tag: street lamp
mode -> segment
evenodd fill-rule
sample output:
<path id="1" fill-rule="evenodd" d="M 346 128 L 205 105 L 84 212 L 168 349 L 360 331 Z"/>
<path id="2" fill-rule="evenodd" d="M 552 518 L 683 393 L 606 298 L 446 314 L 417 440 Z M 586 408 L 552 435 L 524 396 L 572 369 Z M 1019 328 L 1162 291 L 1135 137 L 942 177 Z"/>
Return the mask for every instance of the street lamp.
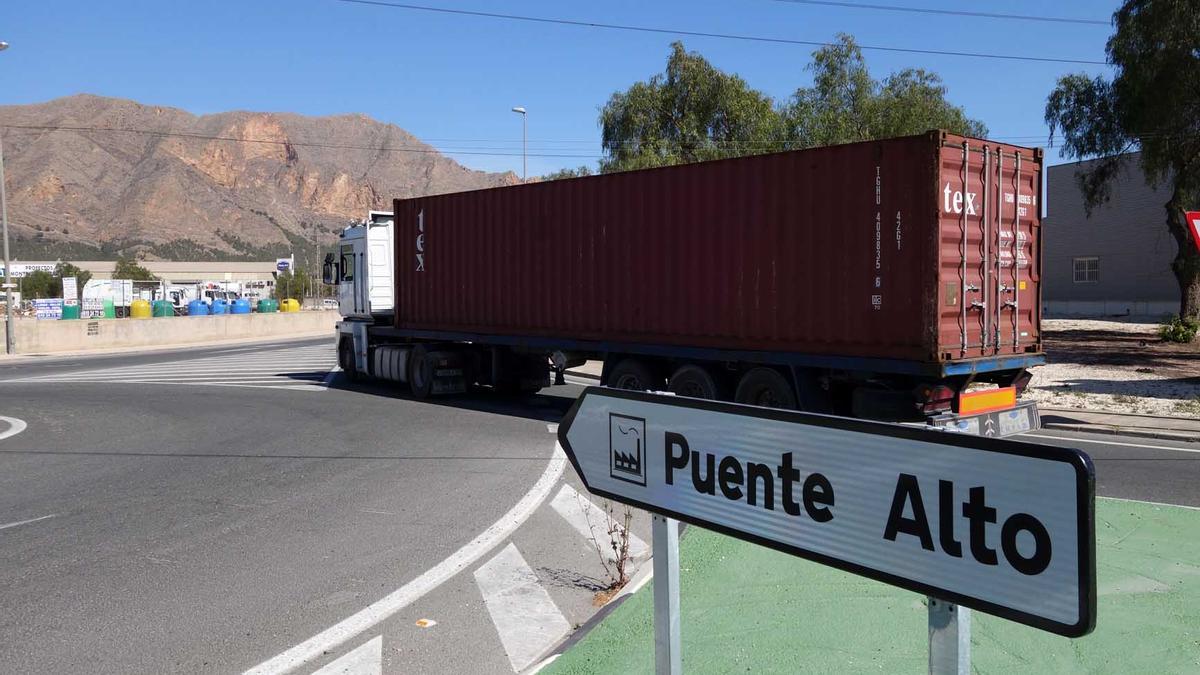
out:
<path id="1" fill-rule="evenodd" d="M 523 124 L 523 149 L 522 153 L 523 163 L 522 183 L 526 182 L 527 178 L 527 110 L 523 107 L 519 106 L 512 108 L 512 112 L 518 113 L 522 116 Z"/>
<path id="2" fill-rule="evenodd" d="M 6 319 L 5 328 L 5 345 L 7 354 L 13 354 L 15 350 L 14 346 L 12 306 L 12 296 L 11 263 L 10 259 L 5 182 L 3 157 L 2 134 L 0 134 L 0 223 L 2 223 L 5 284 L 5 315 Z M 0 51 L 6 50 L 10 44 L 0 40 Z"/>

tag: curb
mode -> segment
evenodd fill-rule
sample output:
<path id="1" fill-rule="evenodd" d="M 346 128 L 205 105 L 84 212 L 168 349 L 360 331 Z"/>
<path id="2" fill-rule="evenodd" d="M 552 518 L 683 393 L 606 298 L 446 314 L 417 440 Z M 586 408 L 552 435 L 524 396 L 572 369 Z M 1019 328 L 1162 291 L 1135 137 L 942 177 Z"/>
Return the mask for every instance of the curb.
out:
<path id="1" fill-rule="evenodd" d="M 1194 443 L 1200 442 L 1200 434 L 1183 432 L 1162 431 L 1137 427 L 1124 427 L 1117 425 L 1111 425 L 1061 422 L 1047 422 L 1043 420 L 1041 428 L 1086 433 L 1091 433 L 1115 435 Z"/>

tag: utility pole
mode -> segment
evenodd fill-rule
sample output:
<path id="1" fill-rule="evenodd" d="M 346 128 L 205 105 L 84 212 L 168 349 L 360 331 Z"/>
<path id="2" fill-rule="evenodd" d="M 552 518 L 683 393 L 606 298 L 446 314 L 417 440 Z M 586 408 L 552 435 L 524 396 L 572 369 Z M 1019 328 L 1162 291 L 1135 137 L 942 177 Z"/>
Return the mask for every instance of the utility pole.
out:
<path id="1" fill-rule="evenodd" d="M 6 182 L 4 172 L 2 137 L 0 137 L 0 223 L 2 223 L 5 284 L 5 346 L 7 355 L 15 353 L 14 325 L 12 310 L 12 285 L 11 264 L 9 246 L 6 194 Z M 0 41 L 0 51 L 7 49 L 9 43 Z"/>

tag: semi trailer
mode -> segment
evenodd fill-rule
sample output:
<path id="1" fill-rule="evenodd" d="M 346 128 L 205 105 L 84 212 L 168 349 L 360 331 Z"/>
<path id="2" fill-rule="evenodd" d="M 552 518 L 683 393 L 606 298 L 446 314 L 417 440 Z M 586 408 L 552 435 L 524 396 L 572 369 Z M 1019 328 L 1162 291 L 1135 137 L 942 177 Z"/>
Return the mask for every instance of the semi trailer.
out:
<path id="1" fill-rule="evenodd" d="M 1040 334 L 1042 151 L 937 131 L 914 136 L 393 201 L 392 212 L 371 212 L 365 222 L 346 228 L 324 266 L 325 283 L 336 284 L 342 320 L 336 329 L 339 364 L 349 377 L 368 376 L 402 383 L 418 398 L 484 388 L 529 394 L 549 385 L 549 359 L 568 367 L 590 360 L 602 360 L 601 384 L 623 388 L 671 391 L 680 395 L 893 421 L 923 422 L 989 435 L 1006 435 L 1038 427 L 1037 406 L 1019 401 L 1032 367 L 1045 363 Z"/>

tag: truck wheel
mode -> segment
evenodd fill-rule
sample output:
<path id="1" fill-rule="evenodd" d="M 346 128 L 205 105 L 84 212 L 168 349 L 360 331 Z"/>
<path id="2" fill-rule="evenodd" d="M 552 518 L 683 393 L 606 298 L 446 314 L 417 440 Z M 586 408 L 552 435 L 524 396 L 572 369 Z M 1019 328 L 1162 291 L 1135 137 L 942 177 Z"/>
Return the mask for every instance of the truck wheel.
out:
<path id="1" fill-rule="evenodd" d="M 645 364 L 637 359 L 627 358 L 617 363 L 608 376 L 608 386 L 619 389 L 647 391 L 662 390 L 662 380 Z"/>
<path id="2" fill-rule="evenodd" d="M 349 381 L 353 382 L 359 380 L 359 374 L 356 367 L 352 344 L 352 339 L 345 339 L 339 340 L 338 351 L 338 363 L 340 367 Z"/>
<path id="3" fill-rule="evenodd" d="M 424 399 L 429 397 L 432 391 L 433 377 L 433 364 L 426 346 L 417 343 L 410 352 L 408 367 L 408 377 L 411 393 L 416 399 Z"/>
<path id="4" fill-rule="evenodd" d="M 700 399 L 719 400 L 724 398 L 722 388 L 706 368 L 692 364 L 686 364 L 677 369 L 668 382 L 667 389 L 677 395 Z"/>
<path id="5" fill-rule="evenodd" d="M 758 367 L 747 372 L 740 380 L 735 393 L 735 402 L 763 407 L 785 409 L 797 409 L 797 404 L 795 394 L 788 380 L 780 373 L 772 368 Z"/>

